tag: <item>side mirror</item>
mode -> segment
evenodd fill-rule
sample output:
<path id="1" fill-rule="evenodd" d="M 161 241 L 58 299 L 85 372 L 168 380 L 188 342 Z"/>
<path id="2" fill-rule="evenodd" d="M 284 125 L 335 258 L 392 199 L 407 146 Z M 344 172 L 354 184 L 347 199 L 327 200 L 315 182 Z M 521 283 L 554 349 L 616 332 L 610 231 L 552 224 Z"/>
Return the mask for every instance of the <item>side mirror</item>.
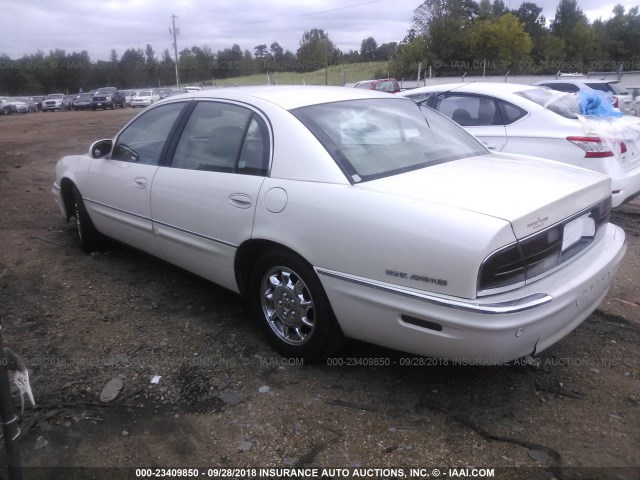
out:
<path id="1" fill-rule="evenodd" d="M 113 141 L 110 139 L 100 140 L 95 142 L 90 146 L 89 153 L 92 158 L 96 159 L 101 158 L 107 155 L 111 152 L 113 145 Z"/>

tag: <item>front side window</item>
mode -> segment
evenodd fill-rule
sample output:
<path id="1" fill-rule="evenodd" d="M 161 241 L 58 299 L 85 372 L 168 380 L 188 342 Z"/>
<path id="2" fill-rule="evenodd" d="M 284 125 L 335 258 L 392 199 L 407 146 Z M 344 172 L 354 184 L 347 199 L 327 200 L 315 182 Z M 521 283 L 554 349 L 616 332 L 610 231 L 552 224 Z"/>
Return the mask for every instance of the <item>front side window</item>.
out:
<path id="1" fill-rule="evenodd" d="M 141 164 L 158 165 L 162 151 L 170 133 L 180 113 L 185 106 L 187 102 L 178 102 L 156 107 L 144 113 L 130 124 L 119 136 L 112 152 L 111 159 Z"/>
<path id="2" fill-rule="evenodd" d="M 218 102 L 200 102 L 195 108 L 186 124 L 175 152 L 171 166 L 176 168 L 256 175 L 266 175 L 268 167 L 269 151 L 268 131 L 264 120 L 252 110 L 233 104 Z"/>
<path id="3" fill-rule="evenodd" d="M 416 104 L 405 99 L 390 99 L 356 100 L 309 106 L 293 110 L 293 114 L 315 135 L 353 183 L 384 177 L 461 158 L 489 153 L 473 137 L 437 113 L 425 108 L 428 113 L 424 115 Z"/>

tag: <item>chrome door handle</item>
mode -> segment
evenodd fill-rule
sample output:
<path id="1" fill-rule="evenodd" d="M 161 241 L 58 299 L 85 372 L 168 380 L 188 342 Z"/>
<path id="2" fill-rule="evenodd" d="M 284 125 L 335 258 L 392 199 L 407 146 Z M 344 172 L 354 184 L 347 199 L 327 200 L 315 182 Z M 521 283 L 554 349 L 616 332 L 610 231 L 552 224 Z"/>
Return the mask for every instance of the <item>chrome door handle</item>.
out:
<path id="1" fill-rule="evenodd" d="M 231 205 L 238 208 L 246 209 L 251 207 L 253 202 L 251 196 L 244 194 L 237 193 L 229 195 L 228 200 Z"/>

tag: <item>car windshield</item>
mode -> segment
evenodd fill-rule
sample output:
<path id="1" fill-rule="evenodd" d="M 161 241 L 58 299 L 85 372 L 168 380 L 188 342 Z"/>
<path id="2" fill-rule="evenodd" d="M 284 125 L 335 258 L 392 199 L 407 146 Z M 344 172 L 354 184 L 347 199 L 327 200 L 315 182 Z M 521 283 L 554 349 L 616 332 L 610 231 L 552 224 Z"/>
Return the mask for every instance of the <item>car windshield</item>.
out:
<path id="1" fill-rule="evenodd" d="M 63 99 L 64 97 L 64 95 L 62 94 L 51 94 L 46 97 L 48 99 Z"/>
<path id="2" fill-rule="evenodd" d="M 152 93 L 149 91 L 142 91 L 137 94 L 138 97 L 145 97 L 152 96 Z"/>
<path id="3" fill-rule="evenodd" d="M 430 109 L 424 108 L 424 114 L 417 105 L 404 99 L 367 99 L 308 106 L 291 111 L 319 140 L 350 179 L 355 183 L 393 175 L 457 159 L 489 153 L 478 141 L 445 117 Z"/>
<path id="4" fill-rule="evenodd" d="M 575 94 L 571 93 L 567 93 L 545 88 L 533 88 L 516 92 L 516 94 L 542 106 L 551 111 L 566 118 L 577 118 L 580 113 L 579 97 Z"/>
<path id="5" fill-rule="evenodd" d="M 77 100 L 90 100 L 91 98 L 91 94 L 85 93 L 81 93 L 77 98 Z"/>

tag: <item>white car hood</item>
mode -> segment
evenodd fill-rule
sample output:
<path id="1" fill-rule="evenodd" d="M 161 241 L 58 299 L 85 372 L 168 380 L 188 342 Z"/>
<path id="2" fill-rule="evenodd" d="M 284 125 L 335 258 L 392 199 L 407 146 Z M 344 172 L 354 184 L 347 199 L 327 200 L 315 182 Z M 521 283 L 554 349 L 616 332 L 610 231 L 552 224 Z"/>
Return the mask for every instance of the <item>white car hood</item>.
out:
<path id="1" fill-rule="evenodd" d="M 364 183 L 358 186 L 374 191 L 409 197 L 413 201 L 423 201 L 442 204 L 510 221 L 517 238 L 523 238 L 543 228 L 556 223 L 600 201 L 611 194 L 611 181 L 609 177 L 592 171 L 530 157 L 510 154 L 490 154 L 445 163 L 402 174 Z"/>

